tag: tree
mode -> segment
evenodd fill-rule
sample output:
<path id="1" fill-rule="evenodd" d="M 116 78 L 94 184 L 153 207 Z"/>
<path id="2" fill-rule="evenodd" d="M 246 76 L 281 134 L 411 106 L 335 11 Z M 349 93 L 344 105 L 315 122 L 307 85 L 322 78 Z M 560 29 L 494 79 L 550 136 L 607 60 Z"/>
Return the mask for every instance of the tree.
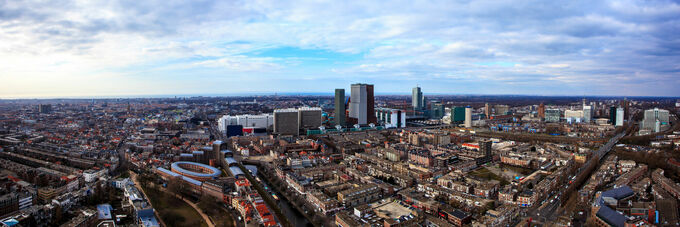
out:
<path id="1" fill-rule="evenodd" d="M 199 201 L 197 205 L 204 211 L 207 213 L 208 212 L 213 211 L 220 208 L 217 206 L 215 199 L 213 197 L 206 194 L 203 194 L 199 199 Z"/>
<path id="2" fill-rule="evenodd" d="M 178 176 L 179 177 L 175 177 L 168 182 L 167 186 L 169 191 L 177 195 L 179 195 L 182 199 L 184 198 L 183 194 L 190 188 L 182 178 Z"/>
<path id="3" fill-rule="evenodd" d="M 463 204 L 459 201 L 455 199 L 451 199 L 449 202 L 450 205 L 456 208 L 460 208 L 463 207 Z"/>

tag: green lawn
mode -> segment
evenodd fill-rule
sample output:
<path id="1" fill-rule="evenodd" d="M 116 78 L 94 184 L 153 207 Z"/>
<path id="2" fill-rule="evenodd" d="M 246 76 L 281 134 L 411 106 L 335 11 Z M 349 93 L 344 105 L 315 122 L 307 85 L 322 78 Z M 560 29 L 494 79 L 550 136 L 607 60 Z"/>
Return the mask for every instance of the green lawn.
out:
<path id="1" fill-rule="evenodd" d="M 172 195 L 150 188 L 143 188 L 152 205 L 163 221 L 166 224 L 170 227 L 176 226 L 179 227 L 183 226 L 202 227 L 207 227 L 207 225 L 196 210 L 195 210 L 188 204 Z"/>

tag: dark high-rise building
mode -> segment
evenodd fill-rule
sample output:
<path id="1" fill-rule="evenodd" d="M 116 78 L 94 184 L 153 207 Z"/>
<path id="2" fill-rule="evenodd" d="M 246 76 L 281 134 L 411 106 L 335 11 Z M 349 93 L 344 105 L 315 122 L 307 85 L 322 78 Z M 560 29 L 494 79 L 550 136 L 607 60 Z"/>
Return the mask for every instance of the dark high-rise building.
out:
<path id="1" fill-rule="evenodd" d="M 435 119 L 439 119 L 443 118 L 445 109 L 444 110 L 444 106 L 441 102 L 437 101 L 432 101 L 431 103 L 431 107 L 430 114 L 431 118 Z"/>
<path id="2" fill-rule="evenodd" d="M 465 119 L 465 107 L 453 107 L 452 114 L 452 118 L 451 118 L 453 122 L 462 123 Z"/>
<path id="3" fill-rule="evenodd" d="M 321 115 L 322 117 L 322 109 L 318 107 L 303 107 L 298 109 L 298 116 L 299 128 L 304 130 L 307 129 L 316 129 L 321 126 L 322 122 Z"/>
<path id="4" fill-rule="evenodd" d="M 610 118 L 609 119 L 611 124 L 615 124 L 616 122 L 616 114 L 617 110 L 616 106 L 611 106 L 609 109 L 609 114 Z"/>
<path id="5" fill-rule="evenodd" d="M 367 110 L 368 116 L 367 123 L 377 123 L 377 118 L 374 113 L 375 113 L 375 106 L 374 89 L 374 85 L 370 84 L 372 85 L 367 85 Z"/>
<path id="6" fill-rule="evenodd" d="M 273 133 L 281 135 L 299 135 L 299 126 L 298 111 L 295 109 L 278 109 L 274 111 L 274 116 Z"/>
<path id="7" fill-rule="evenodd" d="M 541 102 L 538 108 L 538 116 L 541 120 L 545 118 L 545 105 L 542 103 Z"/>
<path id="8" fill-rule="evenodd" d="M 624 118 L 627 119 L 628 119 L 630 111 L 629 112 L 630 101 L 625 98 L 624 97 L 623 104 L 624 105 L 622 105 L 624 109 Z"/>
<path id="9" fill-rule="evenodd" d="M 488 157 L 492 156 L 492 141 L 489 140 L 479 141 L 479 148 L 481 153 Z"/>
<path id="10" fill-rule="evenodd" d="M 208 164 L 212 166 L 215 166 L 217 162 L 220 158 L 220 155 L 219 155 L 222 149 L 223 142 L 221 140 L 217 140 L 213 142 L 213 149 L 209 151 L 206 151 L 206 154 L 205 154 L 208 160 Z"/>
<path id="11" fill-rule="evenodd" d="M 351 84 L 351 91 L 349 111 L 349 119 L 351 124 L 362 124 L 377 123 L 377 119 L 375 115 L 375 111 L 374 106 L 375 103 L 374 98 L 374 86 L 370 84 Z"/>
<path id="12" fill-rule="evenodd" d="M 338 125 L 345 126 L 346 124 L 345 122 L 346 118 L 345 113 L 346 115 L 345 96 L 345 90 L 343 89 L 335 89 L 335 123 Z"/>
<path id="13" fill-rule="evenodd" d="M 52 110 L 52 106 L 49 104 L 40 104 L 38 107 L 38 111 L 41 113 L 50 113 Z"/>
<path id="14" fill-rule="evenodd" d="M 423 109 L 424 108 L 423 95 L 420 87 L 414 87 L 412 90 L 412 106 L 415 111 L 419 111 Z"/>
<path id="15" fill-rule="evenodd" d="M 316 129 L 322 125 L 322 109 L 318 107 L 303 107 L 298 109 L 291 108 L 285 109 L 278 109 L 274 110 L 274 119 L 273 130 L 275 134 L 284 135 L 299 135 L 301 130 L 305 134 L 305 130 Z"/>

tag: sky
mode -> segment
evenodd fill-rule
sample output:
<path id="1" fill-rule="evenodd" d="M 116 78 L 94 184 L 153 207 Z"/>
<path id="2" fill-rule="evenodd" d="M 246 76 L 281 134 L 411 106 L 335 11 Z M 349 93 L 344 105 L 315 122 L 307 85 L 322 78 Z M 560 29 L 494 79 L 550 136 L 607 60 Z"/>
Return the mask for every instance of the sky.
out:
<path id="1" fill-rule="evenodd" d="M 657 0 L 547 1 L 543 0 L 511 1 L 506 0 L 444 1 L 296 1 L 282 0 L 204 1 L 140 0 L 120 1 L 31 1 L 0 0 L 0 98 L 81 97 L 297 92 L 332 92 L 334 88 L 349 88 L 351 83 L 373 83 L 376 93 L 409 93 L 416 84 L 427 94 L 617 95 L 624 96 L 680 96 L 680 2 Z"/>

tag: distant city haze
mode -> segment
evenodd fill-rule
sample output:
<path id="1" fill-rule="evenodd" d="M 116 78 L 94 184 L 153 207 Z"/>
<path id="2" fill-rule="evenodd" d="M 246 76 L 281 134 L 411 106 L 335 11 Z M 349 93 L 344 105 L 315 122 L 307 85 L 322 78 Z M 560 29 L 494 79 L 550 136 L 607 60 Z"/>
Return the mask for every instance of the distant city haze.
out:
<path id="1" fill-rule="evenodd" d="M 502 0 L 465 2 L 435 1 L 383 1 L 377 2 L 353 1 L 301 2 L 285 1 L 124 1 L 86 2 L 78 1 L 5 1 L 0 3 L 0 99 L 78 97 L 151 97 L 180 95 L 295 94 L 333 93 L 336 88 L 350 89 L 349 85 L 356 83 L 375 84 L 375 94 L 411 94 L 413 86 L 420 85 L 424 94 L 497 94 L 603 96 L 680 96 L 680 5 L 673 1 L 510 1 Z"/>

